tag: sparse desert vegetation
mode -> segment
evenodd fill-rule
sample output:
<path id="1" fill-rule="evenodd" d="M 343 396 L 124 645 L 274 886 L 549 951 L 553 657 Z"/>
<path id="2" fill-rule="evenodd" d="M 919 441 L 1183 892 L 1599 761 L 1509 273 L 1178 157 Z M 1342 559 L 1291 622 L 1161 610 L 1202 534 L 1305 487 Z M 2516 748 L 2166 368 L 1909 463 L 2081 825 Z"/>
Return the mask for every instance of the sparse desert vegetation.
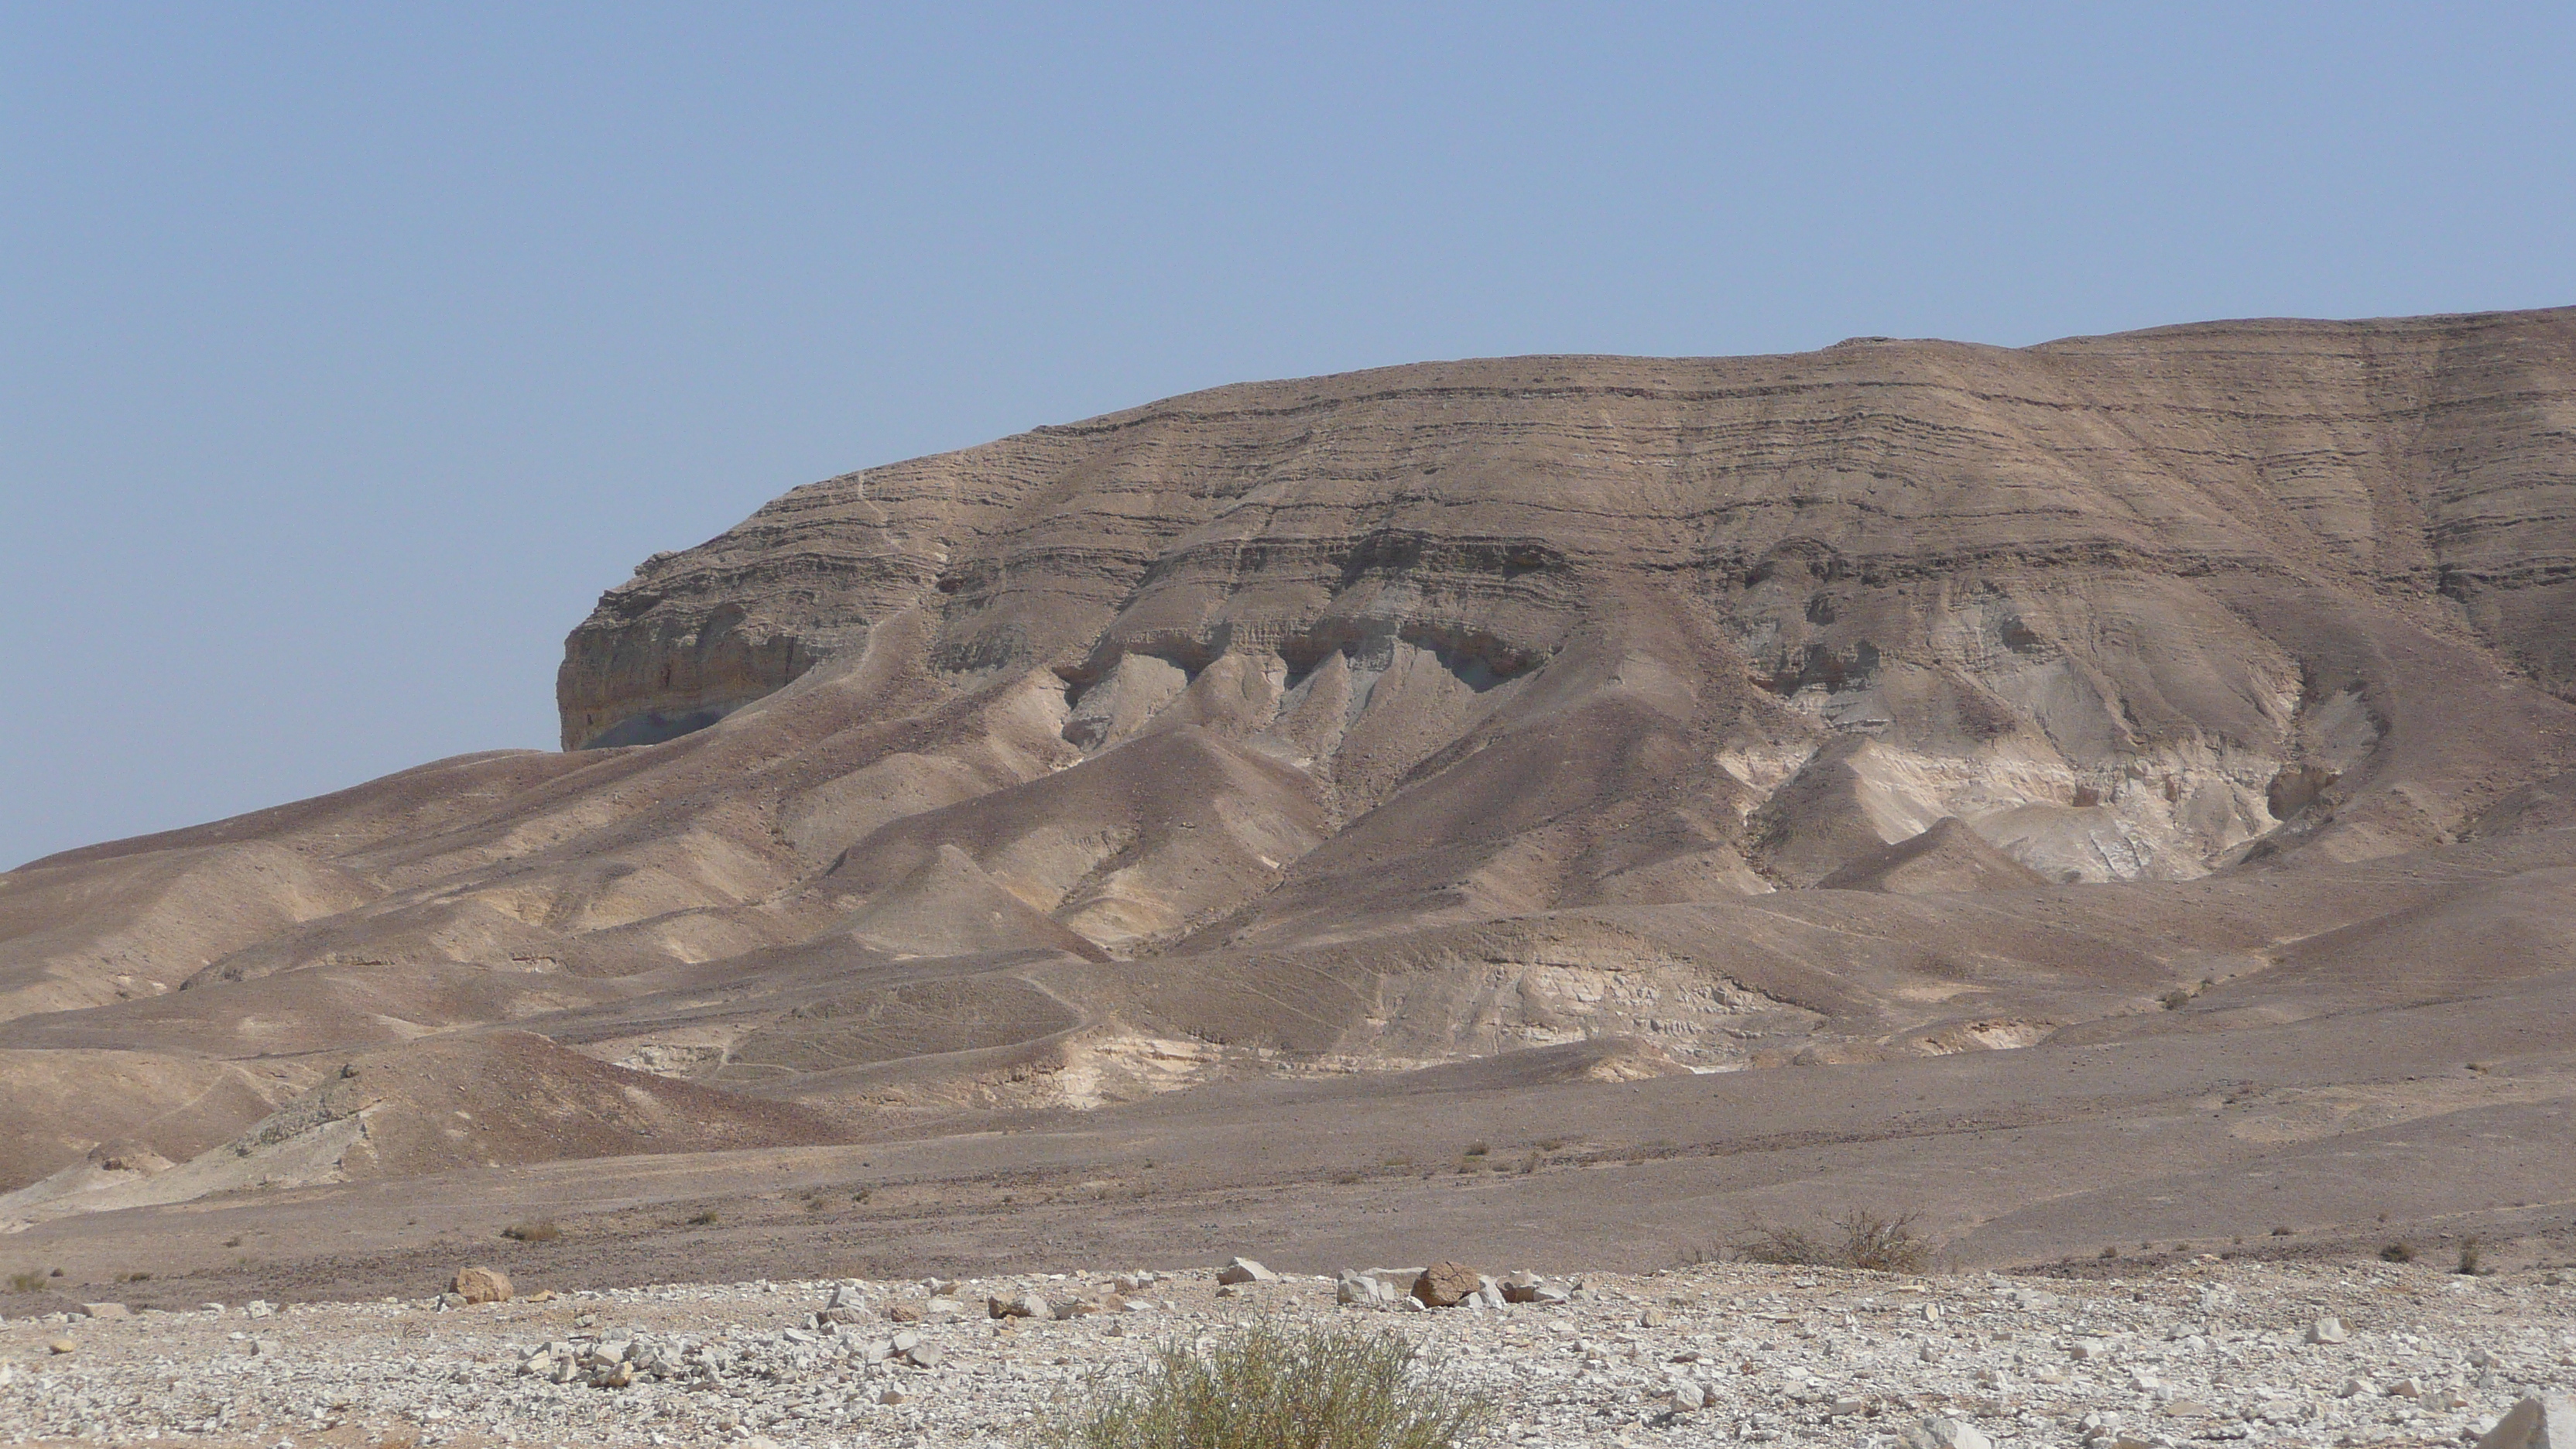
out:
<path id="1" fill-rule="evenodd" d="M 1452 1449 L 1495 1417 L 1490 1401 L 1445 1388 L 1412 1343 L 1398 1334 L 1355 1327 L 1292 1328 L 1263 1323 L 1229 1332 L 1202 1346 L 1179 1338 L 1164 1343 L 1129 1383 L 1095 1380 L 1086 1403 L 1034 1434 L 1035 1442 L 1053 1449 L 1347 1449 Z"/>
<path id="2" fill-rule="evenodd" d="M 1728 1245 L 1727 1256 L 1746 1262 L 1790 1266 L 1831 1267 L 1877 1272 L 1920 1272 L 1933 1262 L 1935 1246 L 1919 1235 L 1920 1214 L 1910 1211 L 1887 1213 L 1854 1206 L 1835 1215 L 1820 1227 L 1753 1220 Z"/>

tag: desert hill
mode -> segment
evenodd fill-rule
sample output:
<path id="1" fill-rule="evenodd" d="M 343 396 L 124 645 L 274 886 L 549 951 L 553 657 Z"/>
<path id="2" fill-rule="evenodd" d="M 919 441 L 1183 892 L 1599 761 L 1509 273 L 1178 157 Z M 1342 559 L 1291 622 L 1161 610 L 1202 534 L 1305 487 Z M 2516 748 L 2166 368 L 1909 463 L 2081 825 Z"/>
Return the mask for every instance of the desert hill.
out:
<path id="1" fill-rule="evenodd" d="M 2352 1094 L 2263 1153 L 2456 1111 L 2566 1111 L 2576 896 L 2576 309 L 2379 321 L 2214 323 L 2014 349 L 1860 338 L 1806 355 L 1732 359 L 1512 358 L 1227 387 L 794 489 L 715 540 L 647 560 L 571 633 L 558 682 L 564 752 L 471 755 L 239 819 L 62 854 L 0 876 L 0 1190 L 38 1185 L 49 1233 L 89 1206 L 146 1211 L 137 1173 L 234 1192 L 258 1175 L 193 1165 L 381 1061 L 426 1103 L 444 1072 L 497 1105 L 496 1062 L 562 1096 L 549 1121 L 444 1137 L 382 1108 L 381 1153 L 307 1152 L 278 1183 L 318 1184 L 623 1154 L 919 1140 L 1015 1123 L 1174 1134 L 1214 1157 L 1336 1082 L 1396 1135 L 1472 1119 L 1508 1129 L 1519 1101 L 1595 1102 L 1615 1138 L 1626 1100 L 1728 1075 L 1786 1131 L 1893 1153 L 1865 1113 L 1818 1116 L 1756 1081 L 1821 1071 L 1906 1097 L 1973 1064 L 2153 1044 L 2195 1094 L 2231 1061 L 2298 1062 L 2295 1091 Z M 2245 1136 L 2120 1137 L 2193 1101 L 2144 1082 L 2063 1116 L 2101 1124 L 2097 1187 L 2245 1168 Z M 2024 1213 L 2004 1253 L 2049 1251 L 2048 1175 L 2025 1163 L 1949 1227 Z M 2428 1059 L 2334 1044 L 2380 1037 L 2431 1012 L 2420 1049 L 2515 1092 L 2434 1090 Z M 1291 1196 L 1340 1169 L 1289 1151 L 1264 1159 Z M 2063 1072 L 2015 1088 L 2043 1115 Z"/>

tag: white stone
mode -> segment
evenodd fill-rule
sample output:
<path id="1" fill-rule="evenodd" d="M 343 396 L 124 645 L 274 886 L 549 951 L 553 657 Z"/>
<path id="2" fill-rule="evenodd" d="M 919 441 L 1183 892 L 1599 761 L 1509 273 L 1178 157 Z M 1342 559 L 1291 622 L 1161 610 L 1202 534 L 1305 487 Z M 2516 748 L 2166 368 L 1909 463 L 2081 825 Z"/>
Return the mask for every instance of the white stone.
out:
<path id="1" fill-rule="evenodd" d="M 1965 1421 L 1943 1416 L 1925 1418 L 1920 1424 L 1906 1431 L 1902 1439 L 1908 1449 L 1993 1449 L 1992 1441 L 1987 1436 Z"/>
<path id="2" fill-rule="evenodd" d="M 1259 1262 L 1238 1255 L 1216 1274 L 1216 1280 L 1219 1284 L 1231 1286 L 1252 1283 L 1274 1283 L 1279 1281 L 1278 1276 Z"/>

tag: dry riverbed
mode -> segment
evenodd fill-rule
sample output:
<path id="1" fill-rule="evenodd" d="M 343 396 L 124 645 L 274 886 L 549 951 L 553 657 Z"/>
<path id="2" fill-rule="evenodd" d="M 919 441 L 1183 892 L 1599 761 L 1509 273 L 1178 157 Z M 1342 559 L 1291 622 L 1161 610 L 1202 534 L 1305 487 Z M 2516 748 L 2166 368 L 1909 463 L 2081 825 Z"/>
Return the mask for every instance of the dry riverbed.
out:
<path id="1" fill-rule="evenodd" d="M 2131 1280 L 1880 1274 L 1731 1265 L 1551 1280 L 1568 1302 L 1412 1311 L 1339 1303 L 1336 1281 L 1302 1275 L 1225 1289 L 1209 1269 L 1143 1276 L 1085 1272 L 937 1285 L 810 1280 L 624 1289 L 466 1306 L 423 1300 L 12 1318 L 0 1327 L 0 1442 L 201 1445 L 617 1445 L 936 1446 L 1008 1443 L 1034 1418 L 1078 1404 L 1090 1375 L 1126 1373 L 1161 1340 L 1196 1339 L 1260 1318 L 1377 1326 L 1409 1337 L 1433 1358 L 1432 1371 L 1499 1404 L 1492 1442 L 1516 1445 L 1789 1443 L 1898 1447 L 1927 1417 L 1948 1419 L 2005 1449 L 2023 1446 L 2467 1444 L 2523 1396 L 2576 1385 L 2576 1287 L 2552 1270 L 2470 1278 L 2411 1264 L 2206 1262 Z M 992 1318 L 988 1301 L 1031 1295 L 1097 1310 L 1063 1318 Z"/>

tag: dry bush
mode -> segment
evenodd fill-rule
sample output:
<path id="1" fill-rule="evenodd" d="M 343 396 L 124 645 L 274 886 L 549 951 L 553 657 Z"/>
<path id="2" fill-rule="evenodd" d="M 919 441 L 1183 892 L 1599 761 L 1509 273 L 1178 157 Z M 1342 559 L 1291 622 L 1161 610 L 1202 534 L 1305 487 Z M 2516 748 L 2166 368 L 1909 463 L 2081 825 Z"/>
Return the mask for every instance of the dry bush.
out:
<path id="1" fill-rule="evenodd" d="M 26 1270 L 12 1273 L 8 1280 L 11 1291 L 22 1293 L 40 1291 L 46 1284 L 46 1274 L 40 1270 Z"/>
<path id="2" fill-rule="evenodd" d="M 551 1221 L 533 1221 L 510 1225 L 502 1230 L 501 1235 L 505 1238 L 529 1243 L 554 1241 L 561 1236 L 560 1228 Z"/>
<path id="3" fill-rule="evenodd" d="M 2414 1261 L 2418 1256 L 2418 1252 L 2411 1243 L 2401 1241 L 2386 1245 L 2379 1251 L 2379 1256 L 2382 1260 L 2394 1263 L 2405 1263 Z"/>
<path id="4" fill-rule="evenodd" d="M 1730 1247 L 1732 1256 L 1741 1261 L 1792 1266 L 1830 1267 L 1885 1272 L 1919 1272 L 1930 1266 L 1936 1246 L 1916 1232 L 1920 1214 L 1910 1211 L 1890 1215 L 1853 1207 L 1831 1219 L 1818 1231 L 1754 1220 Z"/>
<path id="5" fill-rule="evenodd" d="M 1136 1382 L 1122 1389 L 1095 1378 L 1089 1403 L 1070 1417 L 1039 1425 L 1031 1440 L 1048 1449 L 1445 1449 L 1476 1436 L 1493 1419 L 1493 1407 L 1484 1397 L 1461 1395 L 1434 1383 L 1412 1345 L 1397 1334 L 1336 1327 L 1297 1331 L 1263 1323 L 1221 1338 L 1203 1355 L 1181 1340 L 1163 1343 Z"/>
<path id="6" fill-rule="evenodd" d="M 720 1214 L 715 1208 L 705 1208 L 686 1219 L 686 1225 L 695 1226 L 712 1226 L 720 1223 Z"/>

